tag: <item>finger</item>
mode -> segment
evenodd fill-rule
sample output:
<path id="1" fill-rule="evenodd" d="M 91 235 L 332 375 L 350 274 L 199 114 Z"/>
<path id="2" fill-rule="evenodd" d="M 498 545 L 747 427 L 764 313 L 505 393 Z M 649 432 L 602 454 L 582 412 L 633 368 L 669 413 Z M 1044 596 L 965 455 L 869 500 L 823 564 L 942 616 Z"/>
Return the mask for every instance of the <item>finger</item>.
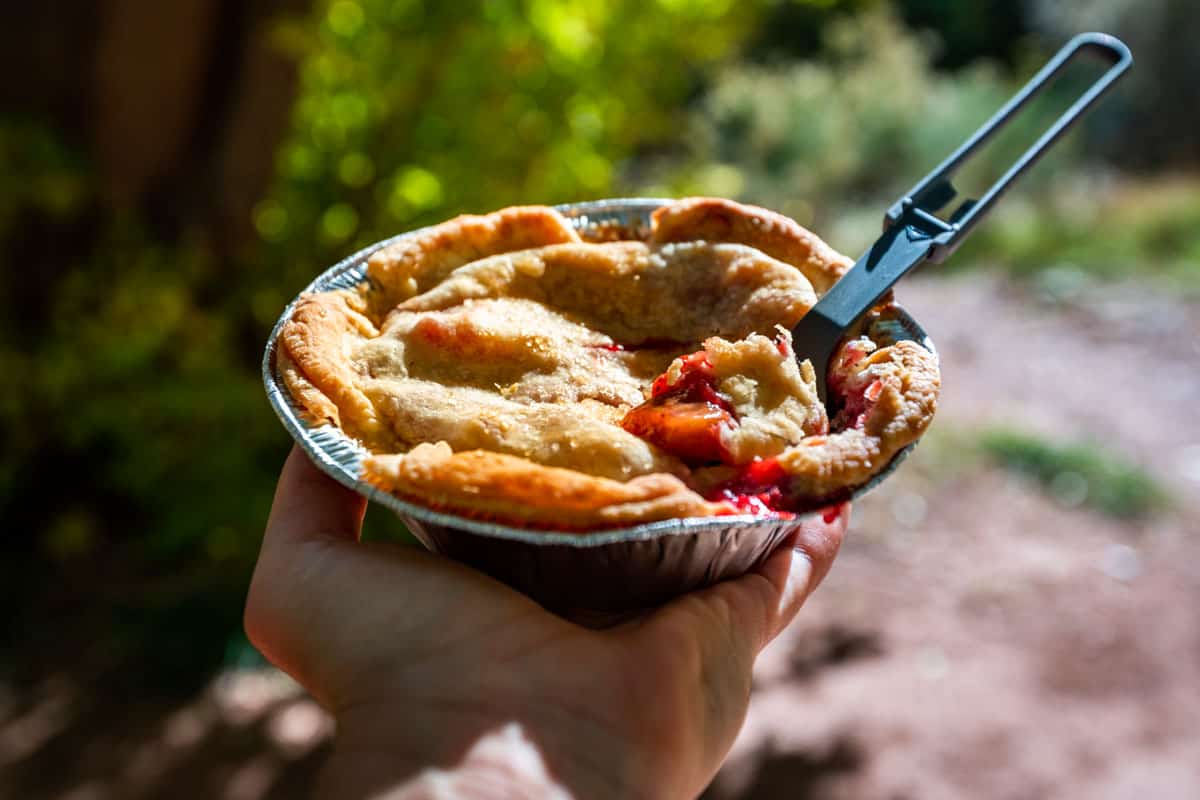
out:
<path id="1" fill-rule="evenodd" d="M 645 679 L 652 692 L 663 692 L 664 683 L 682 696 L 695 717 L 687 728 L 701 732 L 708 757 L 702 763 L 716 764 L 725 756 L 743 722 L 751 691 L 754 662 L 759 652 L 791 619 L 828 569 L 847 527 L 850 509 L 845 505 L 827 519 L 820 516 L 806 522 L 751 573 L 681 597 L 646 617 L 615 630 L 609 635 L 623 638 L 632 652 L 638 654 L 649 671 Z"/>
<path id="2" fill-rule="evenodd" d="M 315 467 L 299 446 L 294 446 L 281 473 L 267 527 L 264 546 L 304 539 L 329 538 L 344 540 L 356 540 L 360 532 L 367 501 L 362 496 L 338 483 Z"/>
<path id="3" fill-rule="evenodd" d="M 754 571 L 765 578 L 776 594 L 774 600 L 767 599 L 767 620 L 764 626 L 765 635 L 759 646 L 759 650 L 777 636 L 794 618 L 807 599 L 828 574 L 848 527 L 851 512 L 849 504 L 843 504 L 824 516 L 806 523 L 769 558 Z"/>
<path id="4" fill-rule="evenodd" d="M 360 530 L 366 501 L 318 470 L 298 447 L 293 447 L 280 476 L 261 549 L 247 596 L 243 624 L 250 641 L 273 663 L 300 681 L 323 702 L 327 702 L 329 680 L 321 672 L 312 656 L 313 646 L 326 636 L 326 618 L 338 616 L 336 608 L 329 609 L 331 595 L 336 601 L 340 592 L 329 593 L 327 586 L 336 582 L 333 548 L 315 548 L 309 544 L 354 542 Z"/>
<path id="5" fill-rule="evenodd" d="M 684 596 L 669 604 L 651 617 L 647 625 L 684 625 L 705 652 L 720 648 L 748 667 L 760 650 L 792 620 L 806 599 L 828 572 L 848 525 L 850 506 L 844 503 L 833 513 L 805 521 L 795 533 L 751 573 Z"/>

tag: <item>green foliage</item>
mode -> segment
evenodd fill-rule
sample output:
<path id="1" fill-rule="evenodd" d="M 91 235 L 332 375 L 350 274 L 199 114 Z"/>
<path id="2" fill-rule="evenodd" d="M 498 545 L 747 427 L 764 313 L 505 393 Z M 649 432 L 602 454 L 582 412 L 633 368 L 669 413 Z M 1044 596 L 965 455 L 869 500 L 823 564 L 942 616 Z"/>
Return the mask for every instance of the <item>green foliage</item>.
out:
<path id="1" fill-rule="evenodd" d="M 838 20 L 828 28 L 823 49 L 813 59 L 769 66 L 734 64 L 721 71 L 693 117 L 691 159 L 682 170 L 663 163 L 650 173 L 649 191 L 737 196 L 784 212 L 812 227 L 845 252 L 858 253 L 878 235 L 883 210 L 956 147 L 1006 100 L 1017 86 L 985 62 L 951 74 L 937 72 L 931 67 L 929 43 L 901 26 L 883 5 L 855 16 Z M 1062 109 L 1073 85 L 1063 83 L 1034 104 L 973 159 L 955 182 L 963 196 L 979 196 Z M 1054 184 L 1064 166 L 1072 163 L 1073 140 L 1062 143 L 1022 182 L 1022 194 Z"/>
<path id="2" fill-rule="evenodd" d="M 78 209 L 90 193 L 87 172 L 79 155 L 63 143 L 50 126 L 36 120 L 10 116 L 0 121 L 0 163 L 6 166 L 0 197 L 0 238 L 6 238 L 22 212 L 31 209 L 59 218 L 67 216 Z"/>
<path id="3" fill-rule="evenodd" d="M 895 6 L 907 25 L 918 30 L 930 29 L 938 33 L 938 45 L 932 49 L 939 67 L 961 67 L 982 58 L 1010 59 L 1029 30 L 1029 3 L 1014 3 L 1009 0 L 975 0 L 969 3 L 958 0 L 897 0 Z"/>
<path id="4" fill-rule="evenodd" d="M 1042 438 L 1013 430 L 995 429 L 984 432 L 980 441 L 983 451 L 1004 467 L 1034 480 L 1063 503 L 1071 506 L 1085 504 L 1107 515 L 1119 518 L 1135 518 L 1147 516 L 1165 507 L 1170 500 L 1167 491 L 1146 471 L 1109 450 L 1089 442 L 1061 444 L 1049 442 Z"/>
<path id="5" fill-rule="evenodd" d="M 280 25 L 275 38 L 300 59 L 301 96 L 294 109 L 292 130 L 279 151 L 277 181 L 257 209 L 255 221 L 276 279 L 283 269 L 292 288 L 353 247 L 464 211 L 479 212 L 510 204 L 563 202 L 611 194 L 615 167 L 638 147 L 674 140 L 681 125 L 681 104 L 704 68 L 725 57 L 754 24 L 761 3 L 732 3 L 727 0 L 586 1 L 513 0 L 461 3 L 378 0 L 334 0 L 313 21 Z"/>
<path id="6" fill-rule="evenodd" d="M 837 18 L 825 29 L 823 46 L 812 58 L 772 64 L 732 63 L 722 68 L 692 114 L 688 147 L 666 158 L 640 160 L 627 178 L 645 194 L 706 194 L 737 197 L 783 211 L 815 230 L 844 252 L 857 255 L 878 236 L 883 210 L 956 147 L 1009 97 L 1020 83 L 981 61 L 951 74 L 934 70 L 930 60 L 936 49 L 925 38 L 903 27 L 883 4 Z M 1200 287 L 1200 189 L 1193 178 L 1162 179 L 1130 186 L 1112 179 L 1080 157 L 1089 140 L 1081 129 L 1059 143 L 997 208 L 944 269 L 983 264 L 1002 266 L 1018 276 L 1035 276 L 1049 269 L 1070 269 L 1092 277 L 1153 276 L 1192 293 Z M 978 197 L 1097 74 L 1098 65 L 1075 64 L 970 162 L 955 182 L 962 195 Z M 1120 103 L 1105 104 L 1088 121 L 1119 130 Z M 1022 76 L 1030 74 L 1045 54 L 1026 54 Z"/>
<path id="7" fill-rule="evenodd" d="M 1192 179 L 1167 179 L 1112 187 L 1089 179 L 1064 185 L 1034 201 L 1007 200 L 1005 210 L 975 234 L 969 246 L 964 247 L 958 264 L 983 263 L 1000 265 L 1016 276 L 1029 277 L 1051 268 L 1088 277 L 1110 279 L 1149 278 L 1174 290 L 1194 294 L 1200 290 L 1200 186 Z"/>
<path id="8" fill-rule="evenodd" d="M 190 686 L 220 661 L 223 638 L 239 624 L 241 597 L 286 443 L 263 400 L 253 349 L 246 348 L 242 297 L 202 237 L 175 243 L 161 241 L 140 221 L 122 213 L 106 215 L 97 209 L 90 168 L 45 128 L 36 135 L 40 146 L 22 151 L 30 176 L 24 194 L 6 194 L 3 241 L 14 266 L 0 278 L 0 369 L 19 380 L 0 402 L 0 517 L 10 535 L 0 569 L 7 610 L 0 632 L 0 652 L 18 646 L 27 654 L 52 651 L 71 639 L 90 643 L 73 656 L 79 666 L 136 663 L 142 680 Z M 79 606 L 49 627 L 40 616 L 77 592 Z M 0 123 L 0 148 L 25 135 L 27 122 Z"/>
<path id="9" fill-rule="evenodd" d="M 835 23 L 827 33 L 824 51 L 818 59 L 768 67 L 731 66 L 720 73 L 693 119 L 695 165 L 668 180 L 676 191 L 735 195 L 784 211 L 841 242 L 837 228 L 847 218 L 846 209 L 873 206 L 868 236 L 876 235 L 884 206 L 950 151 L 1006 98 L 1007 88 L 984 66 L 953 79 L 934 74 L 921 41 L 902 28 L 886 10 L 881 9 Z"/>

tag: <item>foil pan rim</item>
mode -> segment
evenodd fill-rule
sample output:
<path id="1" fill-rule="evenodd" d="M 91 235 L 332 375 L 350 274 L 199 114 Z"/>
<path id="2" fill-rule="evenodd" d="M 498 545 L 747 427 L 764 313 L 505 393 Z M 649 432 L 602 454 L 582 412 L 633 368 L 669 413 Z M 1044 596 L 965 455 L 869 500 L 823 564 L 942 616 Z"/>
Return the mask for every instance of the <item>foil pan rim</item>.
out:
<path id="1" fill-rule="evenodd" d="M 330 424 L 312 425 L 303 420 L 302 412 L 284 386 L 276 368 L 275 352 L 280 331 L 302 294 L 354 286 L 366 280 L 365 263 L 371 254 L 395 242 L 418 235 L 434 226 L 426 226 L 377 241 L 340 260 L 313 279 L 282 311 L 265 342 L 261 373 L 269 403 L 285 429 L 318 468 L 348 488 L 408 519 L 454 528 L 485 536 L 544 546 L 564 546 L 581 549 L 668 536 L 717 532 L 735 526 L 767 524 L 794 528 L 824 512 L 820 508 L 786 520 L 748 515 L 729 515 L 670 519 L 624 527 L 574 532 L 522 528 L 460 516 L 406 501 L 361 480 L 360 460 L 366 455 L 366 449 Z M 627 214 L 647 214 L 672 200 L 656 198 L 614 198 L 553 206 L 581 228 L 589 224 L 594 216 L 606 216 L 611 220 Z M 916 445 L 908 445 L 866 483 L 850 492 L 851 501 L 870 491 L 890 475 Z M 900 305 L 895 306 L 900 324 L 913 339 L 936 355 L 935 345 L 922 328 Z"/>

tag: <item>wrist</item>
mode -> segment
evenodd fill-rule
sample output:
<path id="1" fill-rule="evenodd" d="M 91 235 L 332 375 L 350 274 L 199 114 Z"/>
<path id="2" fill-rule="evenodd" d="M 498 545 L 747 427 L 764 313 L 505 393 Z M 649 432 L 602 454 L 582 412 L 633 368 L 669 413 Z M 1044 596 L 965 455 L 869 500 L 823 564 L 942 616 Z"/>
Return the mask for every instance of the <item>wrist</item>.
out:
<path id="1" fill-rule="evenodd" d="M 345 800 L 349 798 L 386 798 L 390 800 L 441 800 L 445 798 L 461 798 L 465 800 L 574 800 L 577 796 L 552 775 L 540 751 L 515 722 L 485 734 L 468 749 L 456 763 L 442 765 L 425 759 L 411 760 L 386 751 L 355 750 L 347 747 L 336 750 L 324 772 L 318 797 Z"/>
<path id="2" fill-rule="evenodd" d="M 584 743 L 588 758 L 582 760 L 552 745 L 550 737 L 540 734 L 537 726 L 512 720 L 502 721 L 483 710 L 443 710 L 433 717 L 416 714 L 382 714 L 373 709 L 340 715 L 334 750 L 322 773 L 316 795 L 319 800 L 355 800 L 373 798 L 392 800 L 430 800 L 455 797 L 470 800 L 585 800 L 602 797 L 640 797 L 624 782 L 620 751 L 610 747 L 595 749 Z M 579 738 L 567 737 L 574 747 L 582 744 Z"/>

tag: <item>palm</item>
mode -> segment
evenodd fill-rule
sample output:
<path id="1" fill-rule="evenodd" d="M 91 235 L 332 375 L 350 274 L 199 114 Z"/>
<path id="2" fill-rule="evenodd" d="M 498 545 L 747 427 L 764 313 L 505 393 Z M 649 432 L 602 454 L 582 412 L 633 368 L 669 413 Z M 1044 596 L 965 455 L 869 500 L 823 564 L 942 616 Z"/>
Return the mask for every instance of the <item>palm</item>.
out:
<path id="1" fill-rule="evenodd" d="M 292 674 L 340 718 L 377 715 L 380 708 L 403 709 L 395 735 L 412 736 L 417 729 L 443 758 L 454 759 L 486 725 L 516 721 L 536 733 L 551 762 L 578 763 L 604 752 L 622 753 L 623 774 L 604 775 L 607 780 L 637 785 L 639 775 L 654 775 L 661 787 L 667 765 L 679 773 L 675 782 L 697 792 L 712 775 L 736 734 L 748 700 L 752 661 L 758 650 L 791 616 L 834 554 L 847 514 L 833 526 L 803 533 L 803 558 L 786 547 L 754 574 L 679 599 L 665 607 L 608 630 L 590 630 L 549 613 L 523 595 L 471 569 L 414 548 L 356 541 L 364 501 L 319 473 L 296 452 L 285 469 L 247 607 L 247 631 L 270 659 Z"/>

